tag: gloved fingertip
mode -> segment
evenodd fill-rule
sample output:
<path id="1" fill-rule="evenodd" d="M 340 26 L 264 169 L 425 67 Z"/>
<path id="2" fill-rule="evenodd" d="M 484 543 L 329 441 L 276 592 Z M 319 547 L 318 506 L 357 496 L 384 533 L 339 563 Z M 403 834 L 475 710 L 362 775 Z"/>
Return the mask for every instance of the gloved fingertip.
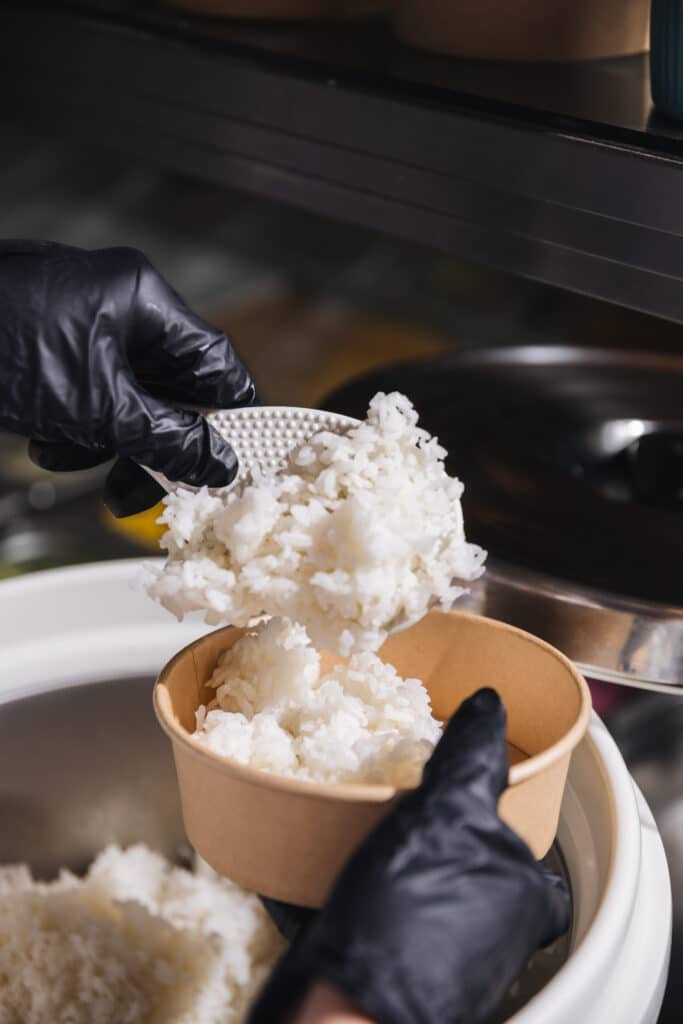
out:
<path id="1" fill-rule="evenodd" d="M 444 731 L 444 739 L 448 745 L 464 743 L 494 745 L 504 741 L 507 716 L 504 704 L 495 690 L 489 687 L 480 689 L 463 701 L 455 713 L 448 722 Z"/>
<path id="2" fill-rule="evenodd" d="M 210 426 L 206 420 L 201 419 L 201 428 L 204 434 L 203 442 L 200 447 L 198 457 L 193 468 L 184 474 L 182 482 L 194 486 L 206 486 L 212 488 L 219 488 L 227 486 L 232 483 L 238 473 L 238 461 L 235 452 L 220 434 Z"/>
<path id="3" fill-rule="evenodd" d="M 214 488 L 225 487 L 232 483 L 238 474 L 238 463 L 236 455 L 230 447 L 226 446 L 225 450 L 220 457 L 207 460 L 206 468 L 202 469 L 198 479 L 198 483 Z"/>
<path id="4" fill-rule="evenodd" d="M 482 687 L 474 693 L 462 703 L 456 714 L 463 716 L 467 713 L 486 716 L 490 720 L 495 716 L 503 727 L 506 721 L 506 713 L 504 705 L 497 691 L 490 687 Z"/>
<path id="5" fill-rule="evenodd" d="M 425 768 L 424 780 L 432 780 L 438 777 L 462 784 L 474 783 L 488 789 L 492 799 L 497 799 L 507 783 L 509 767 L 506 739 L 506 710 L 498 694 L 492 688 L 482 688 L 465 700 L 447 723 L 442 736 Z"/>
<path id="6" fill-rule="evenodd" d="M 202 415 L 165 404 L 148 395 L 138 392 L 143 418 L 148 420 L 148 429 L 144 432 L 138 431 L 119 448 L 120 453 L 135 461 L 140 466 L 146 466 L 162 474 L 171 482 L 196 487 L 222 488 L 232 483 L 237 474 L 238 466 L 236 454 L 225 439 L 209 423 Z"/>
<path id="7" fill-rule="evenodd" d="M 103 499 L 105 505 L 115 518 L 124 518 L 148 510 L 158 503 L 165 493 L 162 487 L 139 466 L 127 459 L 119 459 L 112 468 L 104 484 Z"/>

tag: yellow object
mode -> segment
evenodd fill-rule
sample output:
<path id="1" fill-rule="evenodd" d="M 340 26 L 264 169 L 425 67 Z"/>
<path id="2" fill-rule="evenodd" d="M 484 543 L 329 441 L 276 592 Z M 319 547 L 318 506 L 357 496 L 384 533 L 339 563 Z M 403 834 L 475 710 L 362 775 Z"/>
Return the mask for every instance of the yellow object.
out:
<path id="1" fill-rule="evenodd" d="M 156 522 L 164 510 L 163 504 L 158 504 L 152 508 L 143 512 L 120 519 L 113 516 L 106 508 L 103 512 L 104 523 L 108 528 L 145 548 L 156 551 L 159 547 L 160 540 L 166 528 Z"/>

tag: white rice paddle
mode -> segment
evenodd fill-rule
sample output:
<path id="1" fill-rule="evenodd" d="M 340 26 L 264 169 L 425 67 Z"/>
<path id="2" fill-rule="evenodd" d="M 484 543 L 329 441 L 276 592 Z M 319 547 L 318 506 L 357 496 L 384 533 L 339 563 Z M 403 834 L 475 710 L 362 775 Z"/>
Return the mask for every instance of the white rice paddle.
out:
<path id="1" fill-rule="evenodd" d="M 238 472 L 230 487 L 242 486 L 250 482 L 255 474 L 284 470 L 288 464 L 292 452 L 299 448 L 314 435 L 324 430 L 343 435 L 359 424 L 360 420 L 328 411 L 284 406 L 251 406 L 232 410 L 202 411 L 208 422 L 230 445 L 238 458 Z M 180 487 L 195 490 L 188 485 L 169 481 L 165 476 L 147 467 L 143 467 L 168 493 Z M 396 620 L 389 633 L 397 633 L 414 624 L 417 619 L 411 620 Z"/>
<path id="2" fill-rule="evenodd" d="M 251 406 L 230 410 L 200 410 L 208 422 L 230 445 L 238 458 L 238 472 L 230 487 L 242 486 L 250 482 L 255 474 L 284 470 L 291 454 L 314 435 L 322 431 L 328 431 L 339 434 L 346 433 L 360 422 L 354 418 L 320 410 L 283 406 Z M 156 471 L 143 467 L 168 493 L 179 488 L 197 490 L 184 483 L 172 482 Z"/>

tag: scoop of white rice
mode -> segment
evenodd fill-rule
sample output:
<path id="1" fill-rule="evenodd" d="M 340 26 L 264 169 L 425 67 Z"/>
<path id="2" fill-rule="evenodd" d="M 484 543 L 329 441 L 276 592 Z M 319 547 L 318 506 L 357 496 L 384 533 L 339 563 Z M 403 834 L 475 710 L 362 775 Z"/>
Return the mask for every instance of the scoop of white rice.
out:
<path id="1" fill-rule="evenodd" d="M 186 611 L 204 610 L 209 623 L 245 626 L 258 615 L 284 616 L 304 625 L 315 645 L 347 656 L 355 651 L 377 650 L 396 621 L 421 619 L 433 602 L 449 606 L 464 590 L 462 584 L 481 575 L 486 552 L 465 540 L 461 502 L 463 485 L 445 472 L 446 451 L 417 424 L 418 416 L 408 399 L 399 394 L 379 394 L 371 402 L 367 419 L 344 436 L 322 431 L 296 452 L 287 471 L 237 489 L 214 493 L 180 489 L 166 498 L 162 521 L 169 527 L 161 543 L 169 555 L 162 570 L 151 569 L 146 585 L 149 593 L 181 618 Z"/>
<path id="2" fill-rule="evenodd" d="M 309 780 L 335 782 L 345 781 L 383 783 L 406 787 L 418 784 L 424 764 L 441 734 L 441 724 L 432 716 L 428 692 L 418 679 L 402 679 L 393 667 L 367 652 L 354 655 L 348 662 L 321 676 L 320 656 L 310 644 L 303 628 L 278 618 L 258 626 L 221 655 L 209 683 L 217 692 L 209 706 L 198 708 L 195 738 L 212 752 L 258 769 Z"/>
<path id="3" fill-rule="evenodd" d="M 64 871 L 58 880 L 47 884 L 34 881 L 27 866 L 0 866 L 0 1023 L 7 1024 L 240 1024 L 256 992 L 285 945 L 258 899 L 205 868 L 197 875 L 176 867 L 143 845 L 124 850 L 112 846 L 102 851 L 83 880 Z"/>

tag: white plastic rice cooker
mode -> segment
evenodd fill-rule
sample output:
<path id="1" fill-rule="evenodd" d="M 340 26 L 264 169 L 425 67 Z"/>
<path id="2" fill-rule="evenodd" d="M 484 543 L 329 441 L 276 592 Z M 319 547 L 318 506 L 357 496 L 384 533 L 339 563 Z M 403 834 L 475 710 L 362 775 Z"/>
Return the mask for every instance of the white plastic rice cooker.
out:
<path id="1" fill-rule="evenodd" d="M 170 750 L 151 714 L 151 683 L 162 664 L 181 647 L 208 629 L 200 620 L 177 621 L 133 587 L 141 563 L 135 560 L 55 570 L 0 583 L 0 848 L 0 863 L 24 857 L 45 874 L 65 861 L 76 869 L 108 841 L 156 843 L 169 856 L 182 841 Z M 573 923 L 565 962 L 541 990 L 507 1020 L 527 1024 L 655 1024 L 663 997 L 669 961 L 672 909 L 668 869 L 657 827 L 616 746 L 596 715 L 587 736 L 573 756 L 557 839 L 573 896 Z M 95 726 L 86 716 L 100 714 Z"/>

